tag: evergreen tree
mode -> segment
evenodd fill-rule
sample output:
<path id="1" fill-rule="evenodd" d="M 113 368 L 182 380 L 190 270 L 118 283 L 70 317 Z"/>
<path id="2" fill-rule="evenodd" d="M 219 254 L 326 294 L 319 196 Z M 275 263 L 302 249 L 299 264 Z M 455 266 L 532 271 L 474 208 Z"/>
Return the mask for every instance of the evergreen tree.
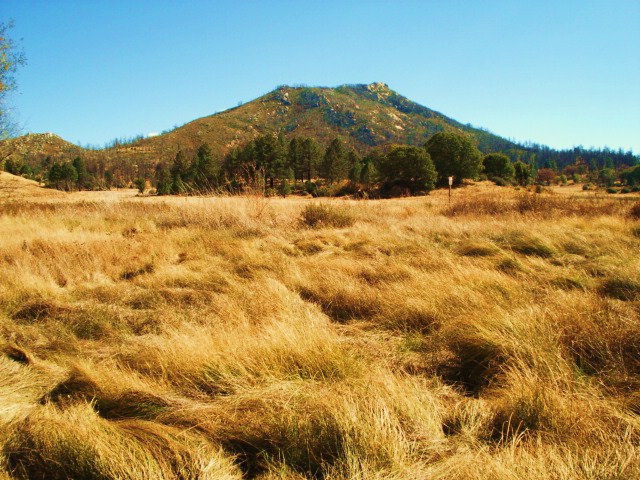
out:
<path id="1" fill-rule="evenodd" d="M 360 177 L 360 181 L 365 187 L 368 191 L 373 183 L 377 182 L 378 178 L 378 171 L 376 165 L 378 162 L 378 157 L 377 153 L 373 153 L 366 156 L 363 160 L 361 172 Z"/>
<path id="2" fill-rule="evenodd" d="M 72 163 L 68 162 L 65 162 L 60 169 L 61 184 L 65 191 L 70 191 L 75 190 L 76 186 L 77 186 L 78 176 L 77 172 Z"/>
<path id="3" fill-rule="evenodd" d="M 558 166 L 556 160 L 552 158 L 545 160 L 543 167 L 544 168 L 553 170 L 557 172 L 558 170 Z"/>
<path id="4" fill-rule="evenodd" d="M 191 167 L 191 163 L 188 158 L 185 152 L 181 148 L 176 154 L 174 161 L 171 167 L 171 174 L 174 176 L 179 175 L 182 177 L 188 177 Z"/>
<path id="5" fill-rule="evenodd" d="M 86 163 L 81 157 L 77 157 L 73 160 L 72 164 L 75 169 L 77 173 L 77 189 L 83 189 L 90 188 L 91 184 L 91 177 L 87 170 Z"/>
<path id="6" fill-rule="evenodd" d="M 273 188 L 274 179 L 276 174 L 276 167 L 274 164 L 274 160 L 276 157 L 276 138 L 272 135 L 263 135 L 253 140 L 254 150 L 254 157 L 255 161 L 254 176 L 261 176 L 262 178 L 260 183 L 264 186 L 269 181 L 270 188 Z"/>
<path id="7" fill-rule="evenodd" d="M 185 194 L 190 190 L 189 185 L 182 180 L 182 177 L 179 173 L 173 176 L 171 188 L 171 193 L 176 194 Z"/>
<path id="8" fill-rule="evenodd" d="M 380 159 L 378 167 L 380 180 L 383 184 L 383 189 L 389 191 L 395 187 L 408 190 L 412 193 L 433 190 L 437 177 L 437 173 L 429 154 L 422 148 L 411 146 L 396 146 Z"/>
<path id="9" fill-rule="evenodd" d="M 48 175 L 48 185 L 53 188 L 60 189 L 61 184 L 62 180 L 62 166 L 58 163 L 54 163 L 49 170 Z"/>
<path id="10" fill-rule="evenodd" d="M 294 181 L 304 181 L 303 141 L 297 137 L 294 137 L 289 143 L 287 154 L 287 162 L 289 167 L 293 172 Z"/>
<path id="11" fill-rule="evenodd" d="M 427 151 L 431 157 L 439 176 L 439 183 L 445 186 L 448 182 L 447 177 L 454 176 L 454 184 L 460 184 L 464 178 L 476 178 L 482 170 L 482 156 L 480 152 L 466 135 L 450 132 L 438 132 L 429 139 L 425 145 Z"/>
<path id="12" fill-rule="evenodd" d="M 271 161 L 271 166 L 270 187 L 274 189 L 274 179 L 280 182 L 287 181 L 291 179 L 293 175 L 292 169 L 290 167 L 288 161 L 287 143 L 283 133 L 281 131 L 277 137 Z"/>
<path id="13" fill-rule="evenodd" d="M 209 191 L 218 186 L 219 181 L 220 169 L 212 154 L 211 149 L 207 143 L 205 143 L 200 146 L 198 150 L 192 166 L 192 176 L 194 180 L 195 186 L 198 190 L 205 191 Z"/>
<path id="14" fill-rule="evenodd" d="M 622 172 L 620 176 L 621 178 L 626 184 L 631 186 L 640 185 L 640 165 L 627 169 Z"/>
<path id="15" fill-rule="evenodd" d="M 184 181 L 188 182 L 192 170 L 191 163 L 183 150 L 179 150 L 176 155 L 175 159 L 170 170 L 172 179 L 171 193 L 178 194 L 186 193 L 188 190 L 188 184 Z"/>
<path id="16" fill-rule="evenodd" d="M 328 147 L 326 151 L 320 167 L 320 176 L 327 180 L 330 184 L 336 181 L 342 180 L 347 177 L 349 170 L 349 165 L 346 151 L 342 142 L 339 138 L 335 138 Z"/>
<path id="17" fill-rule="evenodd" d="M 522 186 L 525 186 L 529 184 L 532 176 L 532 174 L 530 166 L 522 162 L 519 161 L 514 164 L 515 178 L 517 183 Z"/>
<path id="18" fill-rule="evenodd" d="M 358 183 L 360 182 L 361 175 L 363 166 L 362 161 L 359 155 L 352 149 L 348 154 L 348 161 L 350 168 L 348 177 L 351 182 Z"/>
<path id="19" fill-rule="evenodd" d="M 308 183 L 316 176 L 318 165 L 319 167 L 321 156 L 321 148 L 315 140 L 311 138 L 306 138 L 302 140 L 301 153 L 301 161 L 303 173 L 303 177 L 306 173 Z"/>
<path id="20" fill-rule="evenodd" d="M 508 180 L 514 179 L 515 174 L 515 170 L 508 156 L 498 153 L 491 153 L 484 156 L 483 160 L 484 172 L 489 178 L 498 177 Z"/>
<path id="21" fill-rule="evenodd" d="M 172 189 L 173 181 L 172 176 L 170 170 L 166 166 L 159 164 L 156 168 L 156 189 L 157 195 L 168 195 L 172 193 Z"/>

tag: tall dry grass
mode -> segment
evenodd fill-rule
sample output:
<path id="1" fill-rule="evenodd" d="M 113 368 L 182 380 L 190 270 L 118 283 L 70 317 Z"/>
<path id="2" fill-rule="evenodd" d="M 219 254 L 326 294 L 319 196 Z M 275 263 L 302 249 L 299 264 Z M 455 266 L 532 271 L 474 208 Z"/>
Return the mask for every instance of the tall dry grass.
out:
<path id="1" fill-rule="evenodd" d="M 640 238 L 632 204 L 604 199 L 579 199 L 480 186 L 458 191 L 451 207 L 442 191 L 427 197 L 385 201 L 326 200 L 320 207 L 307 199 L 221 198 L 136 198 L 131 194 L 71 194 L 52 198 L 9 195 L 0 207 L 0 478 L 123 478 L 402 479 L 411 478 L 528 479 L 639 478 L 640 406 Z"/>

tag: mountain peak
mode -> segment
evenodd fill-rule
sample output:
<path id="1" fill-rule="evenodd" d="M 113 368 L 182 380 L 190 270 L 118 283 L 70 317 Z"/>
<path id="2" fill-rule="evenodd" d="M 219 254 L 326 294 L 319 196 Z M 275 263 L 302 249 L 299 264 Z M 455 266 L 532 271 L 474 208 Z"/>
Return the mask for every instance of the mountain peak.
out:
<path id="1" fill-rule="evenodd" d="M 390 91 L 390 90 L 387 84 L 383 82 L 375 82 L 366 86 L 369 91 L 375 92 L 379 92 Z"/>

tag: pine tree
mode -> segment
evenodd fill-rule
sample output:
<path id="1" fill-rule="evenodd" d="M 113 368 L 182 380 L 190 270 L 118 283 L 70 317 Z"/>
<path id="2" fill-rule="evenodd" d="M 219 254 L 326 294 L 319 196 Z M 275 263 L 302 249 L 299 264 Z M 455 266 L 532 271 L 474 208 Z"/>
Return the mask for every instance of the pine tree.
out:
<path id="1" fill-rule="evenodd" d="M 377 153 L 372 153 L 374 154 L 367 155 L 363 160 L 362 168 L 360 176 L 360 182 L 365 185 L 365 189 L 370 190 L 372 184 L 378 181 L 378 171 L 376 165 L 378 158 Z"/>
<path id="2" fill-rule="evenodd" d="M 348 161 L 350 168 L 348 177 L 351 182 L 359 184 L 363 165 L 360 157 L 353 149 L 348 152 Z"/>
<path id="3" fill-rule="evenodd" d="M 321 155 L 321 149 L 317 142 L 312 138 L 305 138 L 302 142 L 302 147 L 301 160 L 303 172 L 303 177 L 306 173 L 308 183 L 312 181 L 310 180 L 315 177 L 317 169 L 320 163 Z"/>
<path id="4" fill-rule="evenodd" d="M 64 190 L 69 191 L 75 190 L 76 186 L 77 186 L 78 176 L 77 172 L 72 163 L 66 161 L 61 167 L 60 171 L 61 183 Z"/>
<path id="5" fill-rule="evenodd" d="M 342 180 L 347 177 L 349 170 L 349 165 L 346 151 L 341 140 L 337 138 L 335 138 L 328 147 L 326 151 L 320 167 L 320 176 L 327 180 L 330 184 L 336 181 Z"/>
<path id="6" fill-rule="evenodd" d="M 81 157 L 77 157 L 73 160 L 72 164 L 75 169 L 77 173 L 77 188 L 82 189 L 89 188 L 92 179 L 90 175 L 87 170 L 85 161 Z"/>
<path id="7" fill-rule="evenodd" d="M 294 137 L 289 143 L 287 154 L 287 160 L 289 168 L 293 171 L 293 176 L 295 181 L 304 181 L 304 173 L 303 150 L 303 143 L 298 137 Z"/>
<path id="8" fill-rule="evenodd" d="M 156 168 L 156 189 L 157 195 L 168 195 L 172 193 L 172 186 L 173 182 L 171 172 L 163 165 L 159 164 Z"/>
<path id="9" fill-rule="evenodd" d="M 207 143 L 205 143 L 200 146 L 198 150 L 192 166 L 192 176 L 194 180 L 195 186 L 198 190 L 205 191 L 209 191 L 218 186 L 220 173 L 220 167 L 214 159 L 212 154 L 211 149 Z"/>
<path id="10" fill-rule="evenodd" d="M 62 166 L 58 163 L 54 163 L 49 170 L 48 175 L 48 185 L 53 188 L 60 189 L 62 178 Z"/>

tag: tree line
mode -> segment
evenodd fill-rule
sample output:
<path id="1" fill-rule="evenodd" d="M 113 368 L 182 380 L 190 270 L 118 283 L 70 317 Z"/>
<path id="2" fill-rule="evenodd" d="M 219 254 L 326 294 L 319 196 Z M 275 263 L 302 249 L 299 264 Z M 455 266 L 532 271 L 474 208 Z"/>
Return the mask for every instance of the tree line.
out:
<path id="1" fill-rule="evenodd" d="M 453 132 L 437 132 L 423 146 L 389 145 L 373 148 L 363 155 L 336 137 L 325 147 L 312 137 L 295 137 L 288 139 L 281 133 L 261 135 L 245 145 L 234 148 L 222 158 L 216 158 L 207 144 L 202 144 L 193 154 L 180 149 L 171 161 L 135 164 L 123 157 L 110 162 L 95 160 L 87 162 L 79 155 L 71 160 L 43 158 L 33 167 L 10 158 L 5 160 L 4 169 L 10 173 L 37 179 L 50 187 L 65 190 L 100 189 L 135 186 L 142 192 L 148 190 L 159 195 L 204 193 L 224 191 L 235 193 L 258 191 L 267 195 L 306 191 L 313 195 L 357 194 L 383 196 L 395 196 L 429 191 L 437 186 L 447 186 L 448 177 L 453 177 L 454 185 L 460 184 L 464 178 L 489 179 L 500 185 L 537 183 L 544 185 L 573 181 L 610 186 L 619 181 L 631 187 L 640 184 L 637 157 L 623 152 L 599 151 L 597 156 L 589 156 L 592 151 L 576 148 L 572 163 L 548 155 L 543 163 L 534 154 L 514 156 L 513 151 L 482 154 L 470 136 Z"/>
<path id="2" fill-rule="evenodd" d="M 315 139 L 308 137 L 295 137 L 287 141 L 283 135 L 261 135 L 244 146 L 232 149 L 220 163 L 214 161 L 209 148 L 204 144 L 190 161 L 183 151 L 178 152 L 171 166 L 159 165 L 156 171 L 156 194 L 170 194 L 222 190 L 233 192 L 259 191 L 265 194 L 290 194 L 295 188 L 316 195 L 358 193 L 391 196 L 427 192 L 448 182 L 448 177 L 453 177 L 455 184 L 460 184 L 464 178 L 478 178 L 483 168 L 483 156 L 467 135 L 439 131 L 424 146 L 392 145 L 374 149 L 363 156 L 336 137 L 324 149 Z"/>

